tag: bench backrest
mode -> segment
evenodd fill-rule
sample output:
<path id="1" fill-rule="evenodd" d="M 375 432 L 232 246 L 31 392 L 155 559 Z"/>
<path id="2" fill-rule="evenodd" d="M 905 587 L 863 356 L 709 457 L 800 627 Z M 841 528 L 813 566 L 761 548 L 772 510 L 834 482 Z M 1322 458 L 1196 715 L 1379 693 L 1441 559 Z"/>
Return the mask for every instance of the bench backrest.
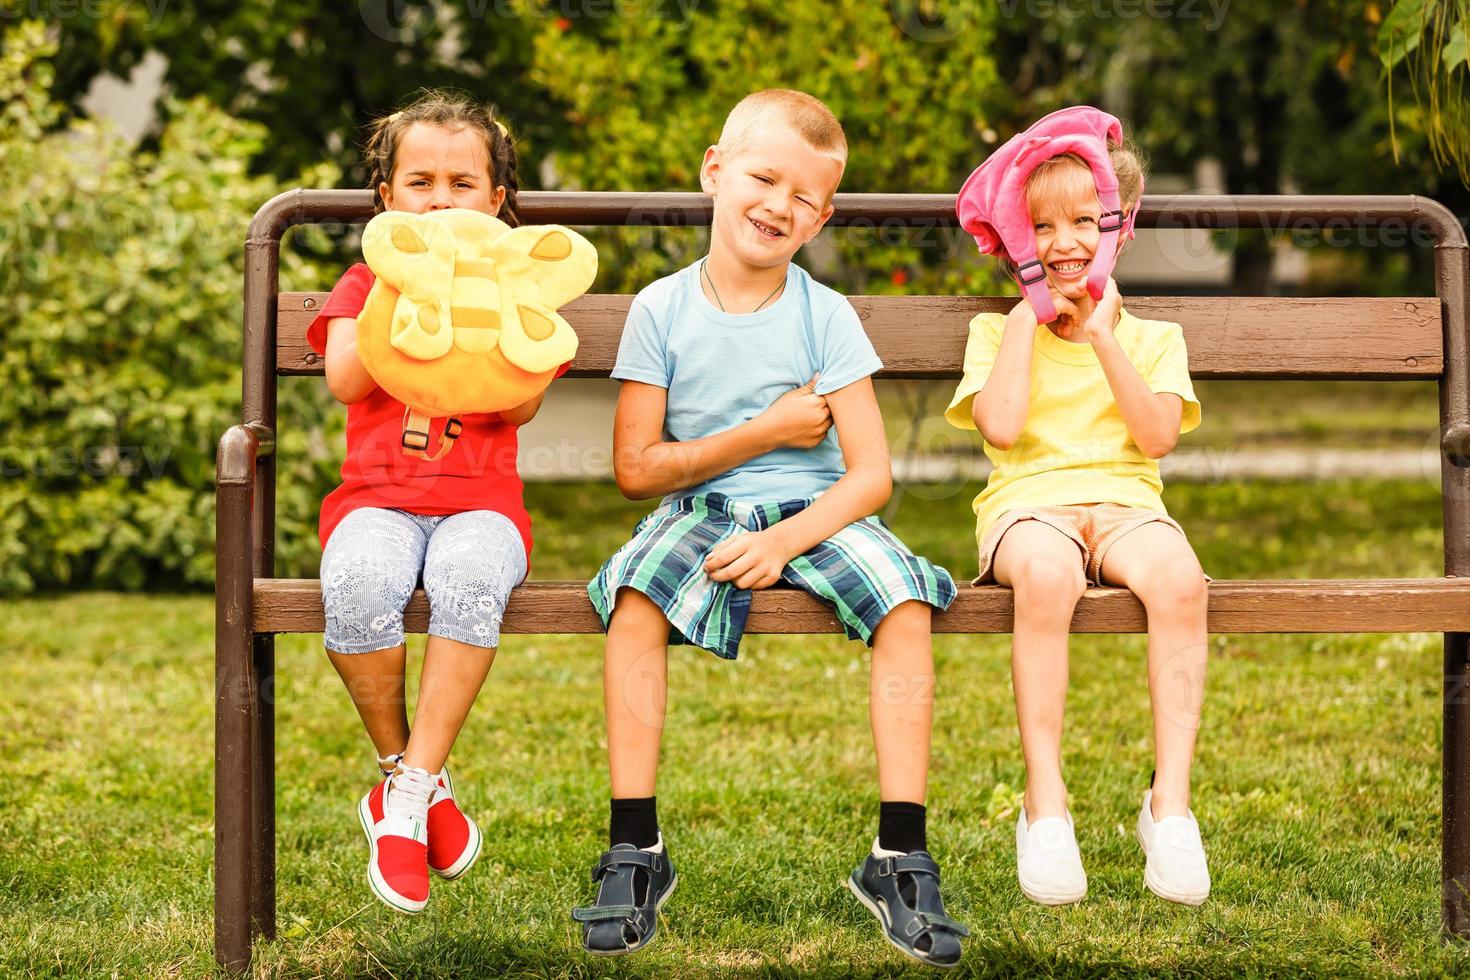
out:
<path id="1" fill-rule="evenodd" d="M 1180 196 L 1145 196 L 1137 225 L 1144 228 L 1268 230 L 1279 233 L 1373 232 L 1381 243 L 1429 244 L 1435 249 L 1436 292 L 1434 296 L 1323 298 L 1236 296 L 1128 296 L 1128 307 L 1139 316 L 1182 323 L 1190 353 L 1191 374 L 1200 378 L 1264 378 L 1436 379 L 1440 384 L 1447 573 L 1470 575 L 1470 373 L 1470 340 L 1467 336 L 1467 249 L 1465 231 L 1454 215 L 1436 201 L 1410 196 Z M 276 376 L 323 374 L 321 362 L 306 344 L 305 330 L 326 294 L 278 291 L 278 248 L 283 231 L 296 224 L 363 223 L 372 215 L 372 194 L 364 190 L 293 190 L 263 205 L 251 225 L 247 245 L 244 368 L 244 421 L 270 434 L 275 428 Z M 1017 300 L 999 296 L 856 296 L 851 298 L 885 366 L 879 378 L 954 378 L 959 376 L 969 319 L 979 310 L 1007 311 Z M 525 221 L 583 226 L 689 226 L 709 223 L 710 199 L 699 193 L 525 192 L 517 198 Z M 832 227 L 953 229 L 956 225 L 951 195 L 838 194 Z M 631 296 L 593 293 L 570 303 L 563 311 L 581 343 L 570 377 L 608 376 Z M 257 510 L 256 574 L 269 574 L 273 523 L 273 468 L 265 458 Z"/>

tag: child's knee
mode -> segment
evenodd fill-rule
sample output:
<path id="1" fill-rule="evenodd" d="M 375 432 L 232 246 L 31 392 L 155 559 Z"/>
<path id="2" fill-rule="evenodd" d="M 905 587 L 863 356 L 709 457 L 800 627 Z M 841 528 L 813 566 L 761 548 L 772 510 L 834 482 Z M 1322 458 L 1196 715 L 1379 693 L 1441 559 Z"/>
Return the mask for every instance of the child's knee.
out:
<path id="1" fill-rule="evenodd" d="M 1196 560 L 1192 558 L 1164 564 L 1145 577 L 1144 581 L 1134 586 L 1134 590 L 1151 615 L 1171 615 L 1202 617 L 1206 613 L 1208 598 L 1207 582 Z"/>
<path id="2" fill-rule="evenodd" d="M 609 621 L 609 629 L 632 630 L 643 632 L 658 632 L 665 636 L 669 627 L 668 620 L 663 610 L 645 594 L 634 588 L 625 586 L 618 589 L 615 595 L 614 606 Z"/>
<path id="3" fill-rule="evenodd" d="M 402 612 L 412 593 L 414 580 L 401 570 L 364 556 L 336 562 L 324 570 L 321 582 L 326 629 L 326 645 L 330 649 L 346 652 L 396 645 L 402 638 Z"/>
<path id="4" fill-rule="evenodd" d="M 1080 562 L 1062 562 L 1043 556 L 1022 558 L 1011 572 L 1011 584 L 1017 605 L 1035 609 L 1072 609 L 1085 591 L 1086 583 Z"/>

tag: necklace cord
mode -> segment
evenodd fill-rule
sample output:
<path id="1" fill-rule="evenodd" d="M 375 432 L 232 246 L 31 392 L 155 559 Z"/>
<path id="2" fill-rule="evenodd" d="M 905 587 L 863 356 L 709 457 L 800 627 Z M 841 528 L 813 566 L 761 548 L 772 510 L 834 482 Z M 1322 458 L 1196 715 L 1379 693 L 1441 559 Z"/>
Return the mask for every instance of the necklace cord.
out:
<path id="1" fill-rule="evenodd" d="M 711 277 L 707 270 L 708 257 L 701 261 L 701 272 L 704 279 L 708 284 L 717 304 L 722 312 L 728 312 L 725 308 Z M 759 312 L 785 285 L 785 277 L 775 288 L 751 313 Z"/>

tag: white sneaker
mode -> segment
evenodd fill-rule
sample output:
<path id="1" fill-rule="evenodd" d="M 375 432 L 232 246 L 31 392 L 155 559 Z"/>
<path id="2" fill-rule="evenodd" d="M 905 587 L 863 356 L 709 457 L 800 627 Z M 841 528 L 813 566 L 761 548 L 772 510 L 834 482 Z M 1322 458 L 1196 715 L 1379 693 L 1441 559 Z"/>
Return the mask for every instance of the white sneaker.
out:
<path id="1" fill-rule="evenodd" d="M 1048 905 L 1062 905 L 1080 901 L 1087 893 L 1087 880 L 1076 841 L 1071 816 L 1043 818 L 1029 825 L 1025 811 L 1022 806 L 1016 828 L 1017 867 L 1019 884 L 1024 896 L 1036 902 Z"/>
<path id="2" fill-rule="evenodd" d="M 1144 795 L 1142 808 L 1136 825 L 1136 834 L 1146 856 L 1144 880 L 1147 887 L 1162 899 L 1197 907 L 1208 897 L 1211 885 L 1206 856 L 1202 844 L 1199 827 L 1191 810 L 1187 816 L 1171 816 L 1155 822 L 1151 810 L 1151 790 Z"/>

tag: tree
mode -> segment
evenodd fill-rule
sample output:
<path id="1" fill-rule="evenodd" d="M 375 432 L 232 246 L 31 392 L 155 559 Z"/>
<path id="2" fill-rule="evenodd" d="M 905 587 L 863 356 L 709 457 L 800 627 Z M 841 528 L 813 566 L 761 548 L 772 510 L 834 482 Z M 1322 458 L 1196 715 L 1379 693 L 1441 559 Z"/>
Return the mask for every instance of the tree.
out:
<path id="1" fill-rule="evenodd" d="M 119 135 L 89 120 L 73 120 L 57 129 L 65 112 L 49 95 L 55 42 L 38 23 L 21 23 L 4 32 L 0 56 L 0 151 L 13 185 L 0 199 L 0 299 L 7 340 L 0 354 L 0 427 L 8 434 L 0 451 L 0 591 L 95 586 L 127 588 L 205 586 L 212 582 L 214 445 L 227 426 L 239 420 L 242 246 L 244 230 L 257 205 L 283 188 L 272 177 L 250 175 L 250 164 L 267 142 L 264 127 L 231 119 L 203 99 L 174 102 L 155 151 L 133 154 Z M 315 558 L 315 508 L 334 476 L 332 459 L 311 445 L 326 440 L 312 425 L 327 417 L 340 427 L 340 413 L 329 413 L 323 385 L 283 389 L 282 567 L 303 574 Z M 301 254 L 286 253 L 283 273 L 317 284 L 322 277 Z M 339 175 L 328 166 L 293 176 L 289 184 L 331 185 Z"/>
<path id="2" fill-rule="evenodd" d="M 1393 0 L 1393 7 L 1379 29 L 1378 46 L 1391 93 L 1396 69 L 1407 78 L 1409 89 L 1419 107 L 1410 124 L 1426 137 L 1436 165 L 1455 167 L 1462 183 L 1470 183 L 1470 103 L 1466 100 L 1467 55 L 1470 51 L 1470 0 Z M 1400 147 L 1395 140 L 1394 146 L 1396 159 Z"/>
<path id="3" fill-rule="evenodd" d="M 566 109 L 561 121 L 569 141 L 548 160 L 563 184 L 573 187 L 644 190 L 698 190 L 698 168 L 706 147 L 717 141 L 724 116 L 742 96 L 764 87 L 799 88 L 825 101 L 842 121 L 851 150 L 842 190 L 953 192 L 994 142 L 993 118 L 1012 98 L 993 61 L 994 15 L 980 4 L 957 30 L 917 18 L 902 4 L 842 4 L 756 0 L 746 3 L 703 4 L 683 15 L 611 18 L 592 32 L 547 25 L 537 33 L 531 80 Z M 850 292 L 960 288 L 990 279 L 989 267 L 953 260 L 974 257 L 973 242 L 955 230 L 927 229 L 911 234 L 891 228 L 827 234 L 828 277 Z M 651 232 L 613 244 L 607 288 L 633 289 L 697 256 L 704 240 L 684 233 Z M 820 248 L 807 260 L 822 262 Z"/>
<path id="4" fill-rule="evenodd" d="M 1000 67 L 1027 95 L 1015 102 L 1012 129 L 1059 105 L 1092 99 L 1109 106 L 1131 123 L 1133 134 L 1153 160 L 1153 169 L 1188 173 L 1196 160 L 1210 155 L 1222 162 L 1226 193 L 1281 193 L 1289 188 L 1307 193 L 1417 193 L 1437 197 L 1460 209 L 1466 204 L 1465 187 L 1438 175 L 1419 142 L 1396 163 L 1390 150 L 1390 114 L 1382 95 L 1375 47 L 1381 10 L 1373 0 L 1295 0 L 1287 4 L 1231 4 L 1213 19 L 1206 4 L 1163 3 L 1130 7 L 1138 15 L 1097 20 L 1057 11 L 1044 18 L 1029 16 L 1007 20 Z M 1272 253 L 1265 235 L 1238 236 L 1233 292 L 1265 292 Z M 1390 261 L 1367 263 L 1365 289 L 1382 286 L 1380 276 L 1401 277 L 1395 265 L 1417 264 L 1422 279 L 1429 260 L 1417 250 L 1404 250 Z"/>
<path id="5" fill-rule="evenodd" d="M 531 0 L 473 0 L 460 4 L 427 0 L 358 0 L 327 4 L 314 0 L 141 0 L 135 3 L 105 5 L 107 16 L 89 17 L 90 4 L 79 4 L 71 16 L 54 17 L 50 25 L 58 40 L 53 98 L 73 108 L 99 70 L 125 74 L 151 49 L 168 58 L 166 83 L 178 96 L 205 98 L 234 117 L 261 124 L 270 133 L 252 166 L 283 178 L 324 160 L 337 164 L 356 185 L 361 183 L 356 146 L 363 126 L 372 116 L 392 111 L 410 92 L 422 86 L 461 87 L 496 105 L 518 131 L 537 144 L 557 135 L 543 124 L 542 95 L 522 83 L 530 57 L 529 37 L 540 23 Z M 0 0 L 0 8 L 25 9 L 25 0 Z"/>

